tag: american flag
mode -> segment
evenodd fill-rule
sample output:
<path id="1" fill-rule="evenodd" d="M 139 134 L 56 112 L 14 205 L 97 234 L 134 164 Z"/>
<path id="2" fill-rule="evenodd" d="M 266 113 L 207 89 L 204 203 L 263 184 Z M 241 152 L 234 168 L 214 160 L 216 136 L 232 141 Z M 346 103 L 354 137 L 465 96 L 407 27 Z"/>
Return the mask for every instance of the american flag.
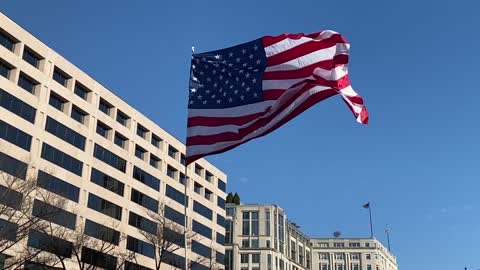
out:
<path id="1" fill-rule="evenodd" d="M 311 34 L 284 34 L 277 36 L 266 36 L 256 40 L 225 49 L 193 55 L 191 66 L 188 112 L 187 143 L 187 164 L 207 155 L 224 152 L 250 140 L 270 133 L 318 102 L 337 94 L 341 96 L 360 123 L 367 124 L 368 114 L 362 98 L 351 88 L 348 76 L 348 63 L 349 45 L 343 36 L 333 31 L 324 31 Z"/>

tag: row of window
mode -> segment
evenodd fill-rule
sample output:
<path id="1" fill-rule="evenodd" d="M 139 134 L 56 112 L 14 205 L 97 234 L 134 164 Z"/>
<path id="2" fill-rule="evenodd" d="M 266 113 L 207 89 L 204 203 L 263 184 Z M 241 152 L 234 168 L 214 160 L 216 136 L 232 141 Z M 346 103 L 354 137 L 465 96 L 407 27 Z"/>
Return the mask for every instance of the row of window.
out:
<path id="1" fill-rule="evenodd" d="M 348 242 L 348 247 L 353 248 L 357 248 L 361 247 L 361 243 L 359 242 L 350 242 L 349 244 Z M 346 244 L 343 242 L 334 242 L 333 245 L 333 247 L 338 248 L 342 248 L 346 247 Z M 330 243 L 328 242 L 321 242 L 317 244 L 320 247 L 330 247 Z M 365 242 L 367 243 L 364 243 L 364 247 L 370 247 L 370 243 L 369 242 Z"/>
<path id="2" fill-rule="evenodd" d="M 345 253 L 336 253 L 335 252 L 334 257 L 336 260 L 342 260 L 349 256 L 351 260 L 360 260 L 361 256 L 361 254 L 359 253 L 343 254 Z M 319 253 L 319 259 L 322 260 L 329 260 L 329 253 Z M 364 255 L 366 259 L 369 260 L 371 259 L 371 254 L 368 253 Z"/>

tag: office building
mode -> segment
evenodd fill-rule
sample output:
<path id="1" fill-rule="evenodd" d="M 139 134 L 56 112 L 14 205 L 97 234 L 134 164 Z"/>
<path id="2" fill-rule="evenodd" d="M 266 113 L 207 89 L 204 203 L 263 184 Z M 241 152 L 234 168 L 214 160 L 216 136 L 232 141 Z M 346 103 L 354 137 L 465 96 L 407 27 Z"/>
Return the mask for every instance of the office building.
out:
<path id="1" fill-rule="evenodd" d="M 68 199 L 64 212 L 64 219 L 54 221 L 55 226 L 62 226 L 72 230 L 84 228 L 86 234 L 95 238 L 100 230 L 113 236 L 115 249 L 136 252 L 136 262 L 128 262 L 124 269 L 153 269 L 155 265 L 153 248 L 145 240 L 141 231 L 156 226 L 146 213 L 164 211 L 165 218 L 184 226 L 184 185 L 187 185 L 188 225 L 197 235 L 188 250 L 189 258 L 207 257 L 214 253 L 216 260 L 223 263 L 224 249 L 223 245 L 224 231 L 226 175 L 212 164 L 202 159 L 188 166 L 188 182 L 184 176 L 185 145 L 117 96 L 7 17 L 0 13 L 0 168 L 2 176 L 16 174 L 17 168 L 23 168 L 25 172 L 15 175 L 20 179 L 35 178 L 39 188 L 46 192 L 51 192 Z M 82 261 L 102 268 L 115 269 L 118 260 L 85 247 L 82 251 Z M 185 251 L 182 247 L 168 256 L 162 269 L 171 269 L 182 265 Z M 18 244 L 41 249 L 42 233 L 31 231 L 28 237 Z M 13 254 L 15 250 L 9 249 L 0 255 L 0 265 Z M 191 269 L 208 269 L 208 264 L 204 262 L 193 263 Z M 34 207 L 49 208 L 41 198 L 36 198 Z M 70 239 L 63 239 L 67 258 L 71 247 Z M 0 217 L 0 228 L 15 227 Z M 67 269 L 77 269 L 73 260 L 67 260 Z M 5 190 L 5 180 L 0 177 L 0 189 Z"/>
<path id="2" fill-rule="evenodd" d="M 226 230 L 225 247 L 225 270 L 232 270 L 398 270 L 395 256 L 384 247 L 381 242 L 374 238 L 312 238 L 305 235 L 297 224 L 288 221 L 285 211 L 277 205 L 233 204 L 227 204 L 227 215 L 225 223 Z"/>

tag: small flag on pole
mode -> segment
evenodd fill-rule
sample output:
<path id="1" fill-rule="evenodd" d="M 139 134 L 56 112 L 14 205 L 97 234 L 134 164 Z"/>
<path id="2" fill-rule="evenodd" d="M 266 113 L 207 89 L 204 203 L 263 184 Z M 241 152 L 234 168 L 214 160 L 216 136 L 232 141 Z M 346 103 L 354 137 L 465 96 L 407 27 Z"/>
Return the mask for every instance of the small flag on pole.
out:
<path id="1" fill-rule="evenodd" d="M 332 96 L 339 94 L 353 113 L 357 121 L 363 124 L 368 124 L 368 114 L 362 98 L 351 88 L 348 73 L 349 45 L 342 35 L 332 31 L 324 31 L 311 34 L 283 34 L 279 36 L 266 36 L 256 40 L 225 49 L 192 55 L 189 91 L 187 135 L 187 164 L 208 155 L 224 152 L 248 141 L 268 134 L 317 103 Z"/>
<path id="2" fill-rule="evenodd" d="M 369 202 L 365 204 L 364 203 L 363 208 L 367 209 L 370 208 L 370 202 Z"/>

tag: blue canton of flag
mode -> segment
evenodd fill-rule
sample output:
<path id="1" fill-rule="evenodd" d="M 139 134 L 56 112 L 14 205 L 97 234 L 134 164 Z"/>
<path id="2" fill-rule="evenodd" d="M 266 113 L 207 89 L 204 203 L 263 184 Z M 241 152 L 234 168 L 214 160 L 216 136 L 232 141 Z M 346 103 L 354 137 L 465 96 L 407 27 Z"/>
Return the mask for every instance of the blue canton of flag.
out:
<path id="1" fill-rule="evenodd" d="M 188 108 L 193 109 L 219 109 L 240 106 L 260 102 L 264 100 L 262 86 L 262 75 L 266 67 L 266 56 L 263 48 L 261 39 L 257 39 L 231 48 L 193 55 L 191 67 L 189 102 Z"/>

